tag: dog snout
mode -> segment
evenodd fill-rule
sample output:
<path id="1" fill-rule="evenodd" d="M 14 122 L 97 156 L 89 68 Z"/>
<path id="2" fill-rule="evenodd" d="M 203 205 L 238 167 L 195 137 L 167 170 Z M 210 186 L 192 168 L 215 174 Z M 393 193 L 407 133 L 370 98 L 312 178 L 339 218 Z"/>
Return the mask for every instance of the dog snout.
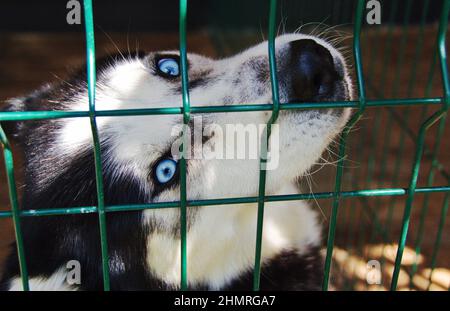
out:
<path id="1" fill-rule="evenodd" d="M 335 67 L 333 56 L 327 48 L 311 39 L 302 39 L 290 42 L 290 56 L 287 64 L 285 64 L 287 68 L 283 71 L 284 79 L 290 82 L 291 87 L 290 102 L 304 102 L 313 101 L 311 102 L 326 100 L 333 97 L 337 81 L 341 79 Z"/>

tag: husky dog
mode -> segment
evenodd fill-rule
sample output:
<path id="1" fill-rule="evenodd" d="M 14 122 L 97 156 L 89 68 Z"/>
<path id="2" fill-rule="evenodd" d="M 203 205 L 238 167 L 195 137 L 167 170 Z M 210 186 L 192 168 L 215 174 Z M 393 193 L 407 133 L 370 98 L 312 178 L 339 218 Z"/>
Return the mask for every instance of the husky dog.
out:
<path id="1" fill-rule="evenodd" d="M 180 199 L 179 164 L 171 153 L 171 146 L 178 137 L 173 135 L 173 127 L 183 122 L 179 114 L 153 116 L 119 116 L 97 117 L 102 157 L 105 205 L 140 204 L 155 202 L 176 201 Z M 4 122 L 8 132 L 23 148 L 25 155 L 25 175 L 22 209 L 34 209 L 96 206 L 97 200 L 92 137 L 89 118 L 82 117 L 36 121 Z M 177 290 L 180 283 L 180 211 L 177 207 L 106 213 L 110 282 L 112 290 Z M 188 207 L 187 226 L 187 268 L 189 289 L 206 290 L 251 290 L 256 238 L 257 205 L 253 203 L 216 206 Z M 27 217 L 22 220 L 23 237 L 31 290 L 99 290 L 103 288 L 100 240 L 98 216 L 94 213 L 61 216 Z M 316 212 L 303 201 L 266 203 L 263 228 L 261 290 L 319 290 L 323 275 L 323 260 L 320 253 L 321 241 L 321 226 Z M 131 54 L 128 58 L 113 57 L 97 62 L 96 110 L 104 110 L 167 107 L 180 107 L 182 103 L 179 55 L 176 51 Z M 302 34 L 287 34 L 276 38 L 276 55 L 281 103 L 298 102 L 342 101 L 352 99 L 352 85 L 343 56 L 328 43 L 316 37 Z M 232 57 L 216 60 L 188 53 L 188 62 L 190 99 L 193 106 L 208 106 L 273 103 L 266 41 Z M 267 171 L 266 195 L 298 194 L 296 179 L 310 169 L 333 139 L 343 128 L 350 115 L 350 109 L 300 109 L 280 111 L 277 121 L 279 128 L 279 159 L 277 168 Z M 195 159 L 187 159 L 187 198 L 192 200 L 253 196 L 258 194 L 259 159 Z M 10 100 L 7 104 L 6 111 L 65 110 L 87 111 L 88 107 L 88 93 L 85 73 L 80 73 L 64 83 L 46 85 L 27 96 Z M 204 126 L 211 124 L 267 124 L 272 111 L 213 113 L 202 114 Z M 17 252 L 13 244 L 1 281 L 3 290 L 21 290 Z M 80 283 L 67 282 L 67 263 L 74 260 L 80 263 Z M 206 146 L 222 143 L 214 131 L 209 131 L 202 143 Z"/>

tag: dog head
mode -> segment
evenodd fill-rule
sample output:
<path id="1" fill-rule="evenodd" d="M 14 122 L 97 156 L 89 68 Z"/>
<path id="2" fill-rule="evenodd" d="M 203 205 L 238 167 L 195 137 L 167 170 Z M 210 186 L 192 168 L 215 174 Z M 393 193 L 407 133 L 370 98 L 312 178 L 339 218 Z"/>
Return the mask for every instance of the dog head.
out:
<path id="1" fill-rule="evenodd" d="M 107 204 L 119 204 L 128 201 L 151 202 L 179 200 L 179 165 L 174 150 L 181 137 L 179 127 L 183 122 L 181 114 L 162 115 L 119 116 L 97 117 L 101 145 Z M 189 126 L 191 140 L 189 144 L 191 156 L 187 156 L 187 177 L 188 199 L 202 199 L 257 195 L 258 188 L 260 145 L 252 149 L 253 125 L 257 130 L 256 143 L 261 141 L 260 131 L 271 117 L 271 110 L 264 111 L 193 114 Z M 72 202 L 92 187 L 91 200 L 95 195 L 95 177 L 93 173 L 92 140 L 90 121 L 87 117 L 18 123 L 14 133 L 23 140 L 27 153 L 28 184 L 32 185 L 38 193 L 47 189 L 64 175 L 67 186 L 61 187 L 73 195 Z M 142 53 L 126 58 L 117 57 L 98 63 L 96 94 L 96 110 L 182 107 L 181 71 L 178 51 L 162 52 Z M 335 101 L 352 99 L 352 86 L 344 59 L 340 53 L 328 43 L 315 37 L 299 34 L 289 34 L 276 38 L 276 64 L 279 83 L 279 98 L 281 103 Z M 233 106 L 272 103 L 272 92 L 266 41 L 232 57 L 216 60 L 193 54 L 188 54 L 189 89 L 191 106 Z M 274 193 L 284 184 L 304 173 L 317 161 L 323 151 L 344 126 L 350 114 L 349 109 L 299 109 L 280 111 L 271 137 L 277 138 L 276 146 L 269 145 L 270 160 L 276 160 L 267 174 L 267 193 Z M 81 75 L 60 84 L 46 86 L 27 97 L 10 100 L 8 110 L 88 110 L 88 94 L 85 76 Z M 226 127 L 232 127 L 244 129 L 246 156 L 239 156 L 235 149 L 240 147 L 239 138 L 232 139 Z M 209 157 L 198 151 L 197 143 L 210 152 Z M 200 142 L 194 138 L 197 129 L 200 133 Z"/>

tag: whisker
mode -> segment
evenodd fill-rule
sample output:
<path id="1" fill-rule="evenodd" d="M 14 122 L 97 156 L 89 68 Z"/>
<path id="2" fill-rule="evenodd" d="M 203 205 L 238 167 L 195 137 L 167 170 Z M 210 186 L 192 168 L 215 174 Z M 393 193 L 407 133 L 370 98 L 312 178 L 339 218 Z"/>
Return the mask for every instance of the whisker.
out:
<path id="1" fill-rule="evenodd" d="M 114 47 L 123 59 L 124 61 L 128 61 L 127 60 L 124 56 L 122 52 L 120 50 L 118 46 L 114 41 L 110 35 L 105 31 L 104 31 L 102 27 L 98 26 L 98 27 L 103 33 L 110 41 Z"/>

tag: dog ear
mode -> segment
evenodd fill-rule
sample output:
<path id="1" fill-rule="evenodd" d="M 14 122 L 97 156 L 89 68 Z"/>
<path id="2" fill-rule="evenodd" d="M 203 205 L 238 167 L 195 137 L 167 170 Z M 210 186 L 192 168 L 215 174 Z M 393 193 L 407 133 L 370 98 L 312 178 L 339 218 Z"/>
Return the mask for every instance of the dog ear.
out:
<path id="1" fill-rule="evenodd" d="M 0 111 L 5 112 L 14 112 L 27 111 L 38 110 L 41 102 L 48 97 L 48 94 L 52 87 L 51 85 L 46 85 L 38 89 L 25 96 L 12 98 L 5 101 L 4 104 L 0 105 Z M 26 121 L 2 121 L 1 125 L 7 136 L 9 138 L 16 141 L 16 142 L 21 143 L 26 134 Z"/>

